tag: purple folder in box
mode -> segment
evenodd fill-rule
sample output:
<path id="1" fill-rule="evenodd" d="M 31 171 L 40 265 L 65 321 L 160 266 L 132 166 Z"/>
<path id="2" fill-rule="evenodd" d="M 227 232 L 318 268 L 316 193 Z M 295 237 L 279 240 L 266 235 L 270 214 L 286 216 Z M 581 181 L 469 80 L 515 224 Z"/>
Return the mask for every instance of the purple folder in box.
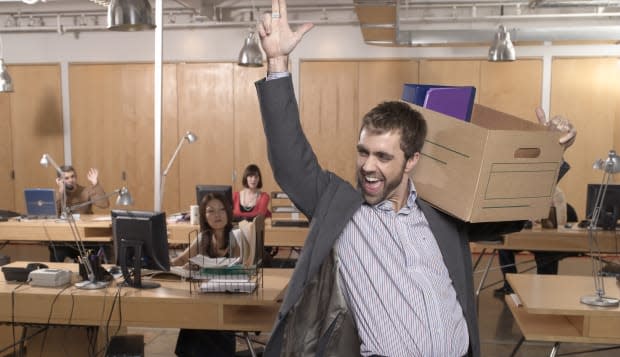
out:
<path id="1" fill-rule="evenodd" d="M 427 91 L 425 100 L 423 106 L 429 109 L 466 121 L 469 121 L 471 117 L 475 93 L 475 87 L 452 87 L 450 88 L 432 88 Z"/>

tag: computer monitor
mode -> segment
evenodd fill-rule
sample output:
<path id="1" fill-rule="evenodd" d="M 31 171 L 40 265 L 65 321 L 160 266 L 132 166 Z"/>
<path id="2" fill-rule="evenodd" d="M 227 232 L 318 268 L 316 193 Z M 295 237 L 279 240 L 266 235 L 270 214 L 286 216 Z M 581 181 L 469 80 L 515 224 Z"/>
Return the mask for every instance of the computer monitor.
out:
<path id="1" fill-rule="evenodd" d="M 607 188 L 604 200 L 602 204 L 597 226 L 607 230 L 614 230 L 617 226 L 617 222 L 620 217 L 620 184 L 610 184 Z M 600 184 L 588 184 L 587 189 L 586 218 L 592 219 L 595 202 L 601 186 Z"/>
<path id="2" fill-rule="evenodd" d="M 167 233 L 166 217 L 165 212 L 111 210 L 115 254 L 117 263 L 120 267 L 127 285 L 137 288 L 152 288 L 159 287 L 159 284 L 152 282 L 144 282 L 141 278 L 141 268 L 154 270 L 169 271 L 170 267 Z"/>
<path id="3" fill-rule="evenodd" d="M 200 184 L 196 186 L 196 193 L 197 205 L 200 205 L 203 197 L 210 193 L 217 193 L 221 195 L 227 199 L 230 206 L 232 206 L 232 186 L 228 185 L 212 185 Z"/>

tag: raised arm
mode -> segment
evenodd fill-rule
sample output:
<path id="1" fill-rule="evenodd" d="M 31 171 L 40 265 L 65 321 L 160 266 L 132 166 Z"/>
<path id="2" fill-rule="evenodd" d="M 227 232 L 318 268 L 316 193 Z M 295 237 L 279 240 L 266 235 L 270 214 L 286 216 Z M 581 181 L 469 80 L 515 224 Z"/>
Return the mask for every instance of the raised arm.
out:
<path id="1" fill-rule="evenodd" d="M 298 108 L 291 79 L 287 74 L 288 66 L 288 56 L 300 41 L 304 34 L 312 28 L 312 24 L 301 25 L 295 32 L 290 27 L 287 20 L 286 2 L 282 0 L 272 0 L 272 13 L 264 15 L 259 26 L 259 32 L 263 49 L 267 55 L 268 65 L 268 77 L 274 73 L 284 73 L 286 78 L 258 81 L 256 84 L 266 138 L 269 159 L 275 179 L 299 209 L 308 217 L 312 217 L 316 203 L 331 174 L 323 172 L 313 151 L 303 132 L 300 121 Z"/>
<path id="2" fill-rule="evenodd" d="M 98 170 L 92 167 L 87 174 L 87 178 L 91 185 L 88 189 L 88 199 L 93 201 L 93 205 L 94 205 L 100 208 L 109 208 L 109 198 L 101 198 L 106 195 L 103 188 L 100 184 L 98 180 Z"/>

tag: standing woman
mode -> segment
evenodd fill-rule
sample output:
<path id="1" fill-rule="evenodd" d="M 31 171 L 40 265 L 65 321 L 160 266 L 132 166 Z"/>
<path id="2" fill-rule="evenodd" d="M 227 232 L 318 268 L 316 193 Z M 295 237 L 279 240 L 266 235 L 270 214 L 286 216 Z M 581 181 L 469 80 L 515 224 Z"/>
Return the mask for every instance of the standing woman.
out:
<path id="1" fill-rule="evenodd" d="M 245 219 L 250 220 L 259 215 L 263 215 L 267 218 L 271 217 L 271 213 L 268 208 L 269 204 L 269 195 L 266 193 L 261 191 L 262 185 L 262 176 L 259 167 L 254 164 L 250 164 L 245 168 L 242 179 L 243 189 L 238 192 L 234 192 L 233 197 L 233 216 L 237 219 Z"/>
<path id="2" fill-rule="evenodd" d="M 203 198 L 199 206 L 201 231 L 198 236 L 187 249 L 172 260 L 171 265 L 189 265 L 189 259 L 199 253 L 213 258 L 220 257 L 236 257 L 240 255 L 239 243 L 234 238 L 232 223 L 232 209 L 229 202 L 222 194 L 210 193 Z M 178 357 L 201 357 L 205 356 L 224 357 L 234 357 L 235 351 L 235 334 L 228 331 L 181 329 L 178 336 L 175 352 Z"/>

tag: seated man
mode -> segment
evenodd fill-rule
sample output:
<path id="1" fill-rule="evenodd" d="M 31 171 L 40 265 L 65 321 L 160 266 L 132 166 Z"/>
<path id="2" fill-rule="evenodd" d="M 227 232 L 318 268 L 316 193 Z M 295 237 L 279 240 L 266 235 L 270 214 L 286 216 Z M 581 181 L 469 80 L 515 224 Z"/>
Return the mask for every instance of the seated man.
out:
<path id="1" fill-rule="evenodd" d="M 58 174 L 56 181 L 58 188 L 57 211 L 60 215 L 64 207 L 68 207 L 90 201 L 93 202 L 73 210 L 73 213 L 88 214 L 93 214 L 92 205 L 102 208 L 109 208 L 109 200 L 105 197 L 105 192 L 100 184 L 98 180 L 98 170 L 94 168 L 90 169 L 87 175 L 87 178 L 91 185 L 87 187 L 77 184 L 77 176 L 73 167 L 69 165 L 64 165 L 60 167 L 62 174 Z M 75 246 L 66 244 L 61 246 L 52 244 L 48 248 L 50 252 L 50 261 L 55 262 L 55 261 L 62 262 L 68 257 L 75 261 L 79 253 Z M 62 203 L 64 198 L 65 206 Z M 98 244 L 95 248 L 99 248 Z"/>

